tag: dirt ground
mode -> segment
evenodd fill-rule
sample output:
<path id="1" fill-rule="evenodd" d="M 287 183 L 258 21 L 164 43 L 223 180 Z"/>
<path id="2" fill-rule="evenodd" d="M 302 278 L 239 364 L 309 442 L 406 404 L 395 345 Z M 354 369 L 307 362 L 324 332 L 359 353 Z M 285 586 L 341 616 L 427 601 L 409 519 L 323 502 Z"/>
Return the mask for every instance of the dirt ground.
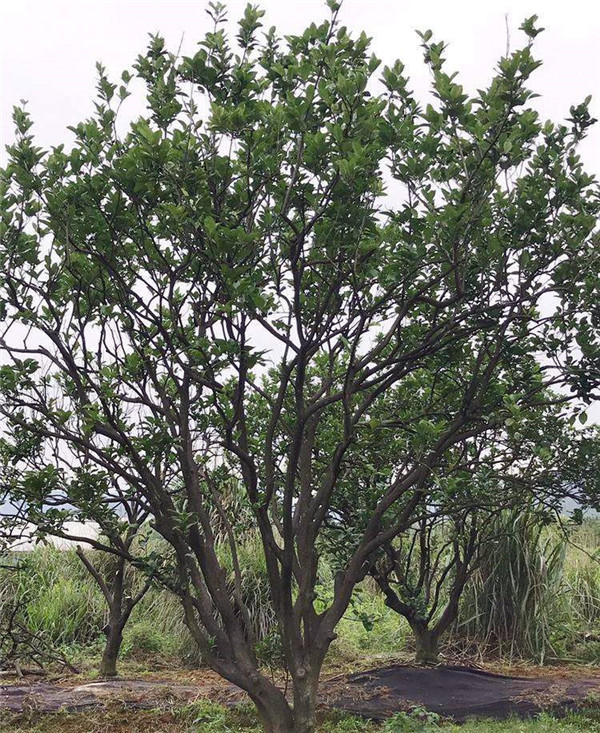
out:
<path id="1" fill-rule="evenodd" d="M 459 722 L 472 718 L 489 718 L 504 719 L 512 715 L 528 718 L 541 710 L 571 709 L 600 698 L 600 676 L 583 677 L 565 670 L 544 676 L 506 676 L 472 668 L 444 666 L 428 669 L 395 664 L 351 675 L 341 675 L 323 681 L 321 685 L 321 707 L 335 708 L 377 720 L 417 705 Z M 71 681 L 16 683 L 0 685 L 0 711 L 15 713 L 31 710 L 47 713 L 61 709 L 75 711 L 104 706 L 115 702 L 141 709 L 182 705 L 198 699 L 208 699 L 230 706 L 243 701 L 245 697 L 241 691 L 208 671 L 197 671 L 185 681 L 170 676 L 166 679 L 121 679 L 75 684 Z"/>

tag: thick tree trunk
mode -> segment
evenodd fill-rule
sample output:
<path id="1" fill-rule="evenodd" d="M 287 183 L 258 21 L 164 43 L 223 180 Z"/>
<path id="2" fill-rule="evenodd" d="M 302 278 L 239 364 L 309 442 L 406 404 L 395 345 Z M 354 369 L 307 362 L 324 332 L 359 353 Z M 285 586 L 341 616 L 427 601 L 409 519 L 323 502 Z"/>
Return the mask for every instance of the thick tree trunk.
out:
<path id="1" fill-rule="evenodd" d="M 106 643 L 101 661 L 100 670 L 101 677 L 113 677 L 117 676 L 117 662 L 122 641 L 122 637 L 123 625 L 117 620 L 111 621 L 105 631 L 107 638 Z"/>
<path id="2" fill-rule="evenodd" d="M 316 727 L 316 709 L 319 674 L 307 672 L 293 678 L 293 708 L 280 690 L 272 687 L 270 683 L 255 682 L 256 686 L 252 685 L 253 689 L 249 694 L 258 711 L 265 733 L 315 733 Z"/>
<path id="3" fill-rule="evenodd" d="M 293 718 L 289 713 L 282 710 L 276 712 L 271 709 L 267 711 L 263 709 L 256 703 L 265 733 L 295 733 Z"/>
<path id="4" fill-rule="evenodd" d="M 314 733 L 316 726 L 316 714 L 318 683 L 319 677 L 318 673 L 306 671 L 302 676 L 294 680 L 294 722 L 293 733 Z"/>
<path id="5" fill-rule="evenodd" d="M 294 733 L 294 720 L 293 713 L 283 694 L 278 691 L 274 692 L 260 688 L 249 694 L 257 709 L 263 725 L 265 733 Z"/>
<path id="6" fill-rule="evenodd" d="M 438 664 L 439 658 L 439 632 L 430 629 L 418 626 L 412 626 L 415 640 L 416 651 L 415 660 L 417 664 L 432 666 Z"/>
<path id="7" fill-rule="evenodd" d="M 288 699 L 281 689 L 259 671 L 256 660 L 251 651 L 244 647 L 245 639 L 236 648 L 235 661 L 224 660 L 216 655 L 207 641 L 205 633 L 196 616 L 196 610 L 190 596 L 182 595 L 183 607 L 187 626 L 201 648 L 205 660 L 213 670 L 232 683 L 245 690 L 256 707 L 265 733 L 315 733 L 318 684 L 320 672 L 328 645 L 335 637 L 334 633 L 323 634 L 327 641 L 304 650 L 297 654 L 290 653 L 288 660 L 292 681 L 291 688 L 293 699 Z M 299 657 L 304 657 L 304 664 L 297 661 Z"/>
<path id="8" fill-rule="evenodd" d="M 298 710 L 283 709 L 275 710 L 273 704 L 269 704 L 269 710 L 264 709 L 256 703 L 265 733 L 315 733 L 316 729 L 316 712 L 315 707 Z"/>

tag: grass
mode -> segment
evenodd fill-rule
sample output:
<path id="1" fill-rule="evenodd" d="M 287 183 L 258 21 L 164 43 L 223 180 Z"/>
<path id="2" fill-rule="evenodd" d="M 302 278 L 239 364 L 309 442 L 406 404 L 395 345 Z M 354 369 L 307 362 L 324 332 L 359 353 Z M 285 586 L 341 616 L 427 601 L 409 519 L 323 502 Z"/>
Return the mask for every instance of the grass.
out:
<path id="1" fill-rule="evenodd" d="M 554 644 L 553 631 L 556 627 L 555 620 L 561 617 L 564 607 L 562 595 L 564 575 L 564 564 L 567 546 L 559 535 L 538 522 L 534 523 L 527 513 L 506 512 L 495 521 L 496 539 L 486 545 L 481 562 L 463 596 L 459 630 L 465 637 L 474 639 L 477 645 L 493 650 L 502 656 L 514 657 L 523 655 L 542 663 L 549 655 L 557 656 L 557 649 Z"/>
<path id="2" fill-rule="evenodd" d="M 331 666 L 350 664 L 357 659 L 364 661 L 365 655 L 376 658 L 395 656 L 410 649 L 412 639 L 410 629 L 405 619 L 386 606 L 382 595 L 373 588 L 367 580 L 359 588 L 356 603 L 351 607 L 337 626 L 336 631 L 338 635 L 329 652 L 328 663 Z"/>
<path id="3" fill-rule="evenodd" d="M 588 520 L 580 527 L 567 528 L 566 534 L 554 526 L 546 526 L 530 522 L 527 515 L 507 513 L 497 520 L 498 539 L 486 547 L 485 554 L 463 596 L 459 621 L 454 632 L 454 640 L 485 655 L 491 653 L 511 660 L 530 659 L 539 664 L 557 660 L 597 661 L 600 648 L 581 644 L 587 636 L 597 637 L 600 629 L 600 523 L 596 520 Z"/>
<path id="4" fill-rule="evenodd" d="M 41 634 L 52 648 L 58 647 L 79 667 L 89 672 L 98 664 L 105 638 L 101 630 L 108 621 L 106 606 L 100 591 L 72 550 L 63 551 L 41 546 L 28 555 L 21 571 L 0 571 L 0 597 L 8 606 L 11 599 L 25 600 L 24 615 L 28 627 Z M 133 612 L 125 630 L 120 660 L 122 664 L 151 662 L 157 659 L 179 666 L 196 666 L 200 662 L 196 646 L 184 624 L 178 600 L 171 593 L 153 587 Z M 367 583 L 356 595 L 356 602 L 339 625 L 337 641 L 333 645 L 328 661 L 329 668 L 351 665 L 354 660 L 364 658 L 366 652 L 374 656 L 396 654 L 406 648 L 410 630 L 404 620 L 385 606 L 382 596 Z M 272 632 L 274 623 L 268 602 L 268 593 L 260 564 L 249 557 L 244 567 L 251 567 L 252 572 L 246 573 L 244 591 L 249 599 L 249 606 L 256 621 L 258 634 L 264 636 L 258 656 L 268 665 L 277 654 L 277 645 Z"/>
<path id="5" fill-rule="evenodd" d="M 573 544 L 567 545 L 556 531 L 537 527 L 530 528 L 511 517 L 507 518 L 512 535 L 488 552 L 488 567 L 482 567 L 466 590 L 458 629 L 453 635 L 451 648 L 491 652 L 513 659 L 532 659 L 538 663 L 555 657 L 592 663 L 600 661 L 600 522 L 592 520 L 572 532 Z M 52 647 L 62 649 L 78 666 L 90 671 L 98 662 L 104 641 L 102 630 L 107 621 L 106 606 L 99 590 L 74 553 L 41 546 L 29 555 L 21 572 L 0 571 L 0 601 L 8 603 L 10 598 L 26 600 L 26 622 L 33 631 L 41 633 Z M 409 657 L 412 647 L 412 636 L 405 620 L 386 607 L 375 585 L 367 580 L 359 587 L 353 604 L 337 628 L 338 637 L 332 646 L 326 664 L 327 670 L 352 669 L 368 657 L 375 661 Z M 121 663 L 161 660 L 180 666 L 199 664 L 198 651 L 185 626 L 177 599 L 158 588 L 153 588 L 136 608 L 125 630 Z M 244 558 L 244 591 L 262 638 L 259 656 L 267 666 L 279 666 L 278 647 L 260 553 L 249 541 Z M 324 595 L 328 594 L 329 578 L 325 579 Z"/>
<path id="6" fill-rule="evenodd" d="M 0 721 L 0 731 L 14 733 L 146 733 L 150 731 L 154 733 L 263 733 L 251 707 L 244 706 L 232 711 L 213 703 L 204 701 L 176 710 L 132 710 L 119 706 L 82 713 L 69 713 L 61 712 L 43 715 L 31 713 Z M 460 726 L 449 723 L 426 722 L 416 717 L 399 716 L 381 725 L 350 716 L 334 713 L 325 715 L 320 721 L 317 733 L 434 733 L 439 730 L 443 733 L 600 733 L 600 717 L 598 709 L 570 715 L 562 720 L 545 715 L 533 720 L 483 721 L 473 721 Z"/>
<path id="7" fill-rule="evenodd" d="M 498 721 L 474 721 L 461 726 L 451 726 L 450 730 L 462 733 L 598 733 L 600 729 L 600 718 L 595 710 L 571 715 L 563 719 L 557 719 L 543 714 L 538 719 L 527 721 L 520 720 Z"/>
<path id="8" fill-rule="evenodd" d="M 100 590 L 72 550 L 62 551 L 49 547 L 40 546 L 23 558 L 21 570 L 0 570 L 0 601 L 8 606 L 15 601 L 25 602 L 21 614 L 27 627 L 44 638 L 51 647 L 58 648 L 84 668 L 97 664 L 102 651 L 105 638 L 101 630 L 108 621 L 106 604 Z M 157 655 L 163 658 L 176 659 L 181 663 L 198 661 L 195 646 L 184 623 L 178 602 L 172 595 L 158 588 L 152 588 L 135 609 L 125 630 L 121 659 L 134 661 Z"/>

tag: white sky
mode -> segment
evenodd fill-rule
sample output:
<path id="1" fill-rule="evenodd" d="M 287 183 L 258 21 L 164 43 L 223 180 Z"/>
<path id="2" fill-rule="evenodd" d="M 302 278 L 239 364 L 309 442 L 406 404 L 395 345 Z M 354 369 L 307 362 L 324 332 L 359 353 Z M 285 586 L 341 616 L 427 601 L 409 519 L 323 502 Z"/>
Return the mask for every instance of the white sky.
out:
<path id="1" fill-rule="evenodd" d="M 191 52 L 209 24 L 204 0 L 0 0 L 0 121 L 3 144 L 12 137 L 11 108 L 19 99 L 26 99 L 36 124 L 35 131 L 44 146 L 65 141 L 64 128 L 91 114 L 95 82 L 95 62 L 100 59 L 115 78 L 145 49 L 148 33 L 158 31 L 166 37 L 169 46 L 176 49 L 184 35 L 183 51 Z M 593 0 L 447 0 L 411 0 L 344 0 L 341 21 L 355 31 L 365 30 L 373 39 L 373 51 L 387 63 L 400 58 L 408 68 L 415 89 L 424 93 L 428 86 L 415 29 L 432 29 L 436 37 L 450 42 L 448 66 L 459 71 L 467 90 L 483 86 L 490 77 L 496 61 L 506 50 L 505 14 L 508 18 L 511 48 L 521 44 L 524 37 L 517 29 L 525 17 L 537 13 L 546 31 L 536 40 L 536 53 L 545 63 L 533 78 L 536 89 L 543 97 L 536 103 L 544 116 L 561 119 L 568 114 L 569 105 L 580 102 L 588 93 L 594 95 L 594 116 L 600 118 L 600 3 Z M 329 12 L 322 0 L 264 0 L 258 4 L 267 11 L 266 26 L 275 25 L 284 33 L 299 31 L 309 23 L 324 18 Z M 589 168 L 600 174 L 600 128 L 593 131 L 583 150 Z M 241 16 L 246 0 L 231 0 L 227 3 L 232 21 Z"/>
<path id="2" fill-rule="evenodd" d="M 67 141 L 65 126 L 75 124 L 92 113 L 96 79 L 95 62 L 101 60 L 113 81 L 145 50 L 148 33 L 160 32 L 175 51 L 183 39 L 182 52 L 190 55 L 210 25 L 204 0 L 0 0 L 0 159 L 4 159 L 4 145 L 12 140 L 11 109 L 21 99 L 27 99 L 35 123 L 34 132 L 43 147 Z M 373 38 L 372 51 L 387 64 L 398 58 L 405 63 L 417 96 L 426 94 L 430 83 L 415 30 L 433 29 L 435 38 L 449 43 L 447 69 L 460 71 L 459 81 L 470 91 L 488 84 L 498 58 L 507 51 L 507 20 L 511 49 L 522 45 L 526 37 L 517 30 L 524 18 L 537 13 L 545 30 L 536 40 L 534 54 L 545 63 L 535 74 L 531 85 L 541 96 L 535 103 L 543 116 L 558 120 L 566 118 L 570 106 L 593 94 L 592 114 L 600 119 L 600 3 L 596 0 L 447 0 L 411 0 L 344 0 L 340 21 L 358 34 L 362 29 Z M 267 11 L 264 26 L 275 25 L 282 35 L 300 31 L 307 25 L 329 16 L 324 0 L 264 0 L 258 4 Z M 600 123 L 581 149 L 589 170 L 600 176 Z M 227 4 L 232 22 L 241 16 L 247 0 L 230 0 Z M 600 419 L 600 405 L 590 412 L 595 420 Z"/>

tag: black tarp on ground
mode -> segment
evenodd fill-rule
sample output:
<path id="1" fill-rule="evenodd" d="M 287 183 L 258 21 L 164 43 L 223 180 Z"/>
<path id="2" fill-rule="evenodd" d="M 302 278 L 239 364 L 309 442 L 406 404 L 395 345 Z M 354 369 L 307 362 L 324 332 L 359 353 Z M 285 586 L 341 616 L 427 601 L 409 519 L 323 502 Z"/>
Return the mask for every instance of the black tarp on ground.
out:
<path id="1" fill-rule="evenodd" d="M 572 707 L 581 702 L 593 691 L 600 692 L 600 679 L 596 680 L 506 677 L 468 668 L 452 667 L 419 668 L 395 665 L 348 676 L 333 697 L 333 706 L 374 719 L 383 719 L 414 704 L 460 722 L 472 717 L 504 719 L 513 715 L 529 717 L 544 709 L 558 710 Z"/>

